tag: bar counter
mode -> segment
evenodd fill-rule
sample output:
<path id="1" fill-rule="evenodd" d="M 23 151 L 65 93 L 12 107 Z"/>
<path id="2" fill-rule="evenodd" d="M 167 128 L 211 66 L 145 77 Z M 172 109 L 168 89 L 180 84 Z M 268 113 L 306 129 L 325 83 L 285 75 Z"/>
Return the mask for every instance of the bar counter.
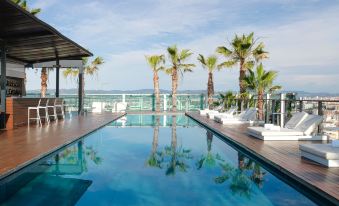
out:
<path id="1" fill-rule="evenodd" d="M 6 129 L 10 130 L 17 127 L 25 125 L 28 123 L 28 107 L 37 107 L 40 98 L 36 98 L 14 97 L 7 97 L 6 100 Z M 49 105 L 53 105 L 54 103 L 55 98 L 49 98 Z M 32 110 L 31 113 L 31 117 L 36 117 L 36 112 Z M 44 117 L 44 111 L 40 110 L 40 115 Z M 41 101 L 41 106 L 45 106 L 45 101 Z"/>

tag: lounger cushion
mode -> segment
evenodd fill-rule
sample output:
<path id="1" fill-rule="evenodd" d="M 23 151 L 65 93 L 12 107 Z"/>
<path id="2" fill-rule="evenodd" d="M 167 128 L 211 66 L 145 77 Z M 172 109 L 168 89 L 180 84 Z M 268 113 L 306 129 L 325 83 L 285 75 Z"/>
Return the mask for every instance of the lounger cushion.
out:
<path id="1" fill-rule="evenodd" d="M 205 115 L 212 110 L 206 109 L 202 110 L 199 110 L 200 115 Z"/>
<path id="2" fill-rule="evenodd" d="M 314 115 L 309 115 L 294 129 L 302 132 L 306 135 L 310 135 L 323 120 L 323 118 L 322 116 Z"/>
<path id="3" fill-rule="evenodd" d="M 248 121 L 253 121 L 257 119 L 257 110 L 254 108 L 252 108 L 248 113 L 244 119 Z"/>
<path id="4" fill-rule="evenodd" d="M 285 128 L 291 129 L 295 129 L 307 116 L 308 114 L 305 112 L 298 112 L 294 114 L 289 121 L 285 124 Z"/>
<path id="5" fill-rule="evenodd" d="M 339 149 L 338 147 L 334 147 L 330 144 L 303 144 L 299 146 L 300 150 L 307 152 L 325 159 L 330 160 L 339 160 Z"/>
<path id="6" fill-rule="evenodd" d="M 302 136 L 303 134 L 303 132 L 298 131 L 290 129 L 284 128 L 279 129 L 281 130 L 268 130 L 263 127 L 248 127 L 248 132 L 256 136 L 292 136 Z"/>

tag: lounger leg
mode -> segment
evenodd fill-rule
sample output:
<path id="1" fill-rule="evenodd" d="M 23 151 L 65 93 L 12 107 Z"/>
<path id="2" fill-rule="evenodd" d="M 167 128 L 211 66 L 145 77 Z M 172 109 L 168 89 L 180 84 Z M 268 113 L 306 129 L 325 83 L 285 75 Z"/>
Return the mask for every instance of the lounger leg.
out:
<path id="1" fill-rule="evenodd" d="M 37 116 L 40 126 L 42 126 L 42 124 L 40 114 L 40 110 L 38 107 L 37 112 Z"/>
<path id="2" fill-rule="evenodd" d="M 45 112 L 47 124 L 51 123 L 50 122 L 48 110 L 48 107 L 46 107 Z"/>
<path id="3" fill-rule="evenodd" d="M 28 109 L 28 127 L 30 124 L 30 109 Z"/>
<path id="4" fill-rule="evenodd" d="M 56 112 L 56 107 L 53 107 L 53 113 L 55 121 L 57 121 L 58 120 Z"/>

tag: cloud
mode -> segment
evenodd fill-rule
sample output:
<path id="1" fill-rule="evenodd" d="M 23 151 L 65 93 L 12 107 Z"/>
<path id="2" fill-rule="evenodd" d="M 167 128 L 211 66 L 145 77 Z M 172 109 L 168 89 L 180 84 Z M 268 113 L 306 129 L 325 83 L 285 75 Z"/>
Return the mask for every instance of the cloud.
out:
<path id="1" fill-rule="evenodd" d="M 264 63 L 266 67 L 279 71 L 278 83 L 288 89 L 312 91 L 331 90 L 339 86 L 338 81 L 333 81 L 338 75 L 337 53 L 339 46 L 338 36 L 339 28 L 335 26 L 339 17 L 339 7 L 338 3 L 315 1 L 302 2 L 295 0 L 278 1 L 270 0 L 261 1 L 253 0 L 244 2 L 215 0 L 208 1 L 198 0 L 183 1 L 179 0 L 170 1 L 148 0 L 140 1 L 134 0 L 126 1 L 118 0 L 113 3 L 107 0 L 99 1 L 84 1 L 80 4 L 72 1 L 62 4 L 54 4 L 55 0 L 43 1 L 37 0 L 35 5 L 40 5 L 46 9 L 41 15 L 44 19 L 54 25 L 73 39 L 88 48 L 96 54 L 104 57 L 106 62 L 101 68 L 98 80 L 87 79 L 86 87 L 90 89 L 131 89 L 152 88 L 152 75 L 145 62 L 144 55 L 165 52 L 167 46 L 177 43 L 180 48 L 190 48 L 196 54 L 201 53 L 205 55 L 212 54 L 217 46 L 226 44 L 227 40 L 231 40 L 235 33 L 248 33 L 252 31 L 264 41 L 270 54 L 270 59 Z M 220 71 L 215 74 L 216 90 L 236 90 L 238 86 L 238 69 Z M 206 89 L 206 72 L 198 66 L 193 74 L 186 74 L 180 85 L 180 89 Z M 161 75 L 161 88 L 170 89 L 170 80 L 168 76 Z M 199 66 L 195 56 L 190 60 Z M 31 87 L 39 87 L 38 83 L 31 83 Z M 52 9 L 49 5 L 57 7 Z"/>

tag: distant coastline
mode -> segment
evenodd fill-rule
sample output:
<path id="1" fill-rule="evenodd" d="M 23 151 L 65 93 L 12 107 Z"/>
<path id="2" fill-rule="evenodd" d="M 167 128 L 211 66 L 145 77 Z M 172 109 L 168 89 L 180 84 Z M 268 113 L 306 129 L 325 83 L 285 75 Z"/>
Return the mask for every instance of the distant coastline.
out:
<path id="1" fill-rule="evenodd" d="M 140 89 L 138 90 L 86 90 L 87 95 L 88 94 L 99 94 L 97 95 L 104 94 L 148 94 L 153 93 L 153 89 Z M 339 93 L 314 92 L 296 91 L 281 91 L 281 93 L 297 93 L 297 96 L 302 97 L 339 97 Z M 204 94 L 207 92 L 204 90 L 181 90 L 177 92 L 180 94 Z M 60 92 L 62 94 L 77 94 L 79 90 L 75 89 L 61 89 Z M 39 94 L 41 90 L 27 90 L 27 94 Z M 171 93 L 171 90 L 166 90 L 160 89 L 161 93 Z M 48 90 L 49 95 L 50 94 L 54 94 L 55 90 Z M 215 93 L 217 94 L 226 91 L 216 91 Z"/>

